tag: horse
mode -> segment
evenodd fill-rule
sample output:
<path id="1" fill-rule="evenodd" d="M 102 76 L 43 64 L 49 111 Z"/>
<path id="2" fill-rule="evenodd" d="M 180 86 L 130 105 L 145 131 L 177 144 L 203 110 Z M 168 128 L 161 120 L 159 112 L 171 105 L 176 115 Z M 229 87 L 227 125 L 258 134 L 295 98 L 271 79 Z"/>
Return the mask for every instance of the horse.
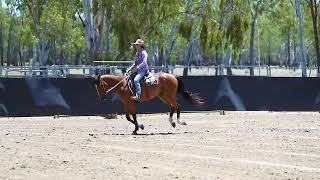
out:
<path id="1" fill-rule="evenodd" d="M 152 99 L 157 97 L 161 99 L 164 103 L 168 105 L 170 110 L 169 121 L 172 127 L 176 128 L 176 124 L 173 120 L 173 117 L 175 110 L 177 114 L 177 123 L 180 125 L 187 125 L 186 123 L 180 120 L 180 105 L 177 103 L 176 98 L 177 93 L 182 94 L 182 97 L 188 101 L 196 106 L 200 107 L 204 105 L 204 100 L 198 95 L 185 90 L 184 84 L 181 79 L 174 76 L 170 74 L 162 72 L 159 72 L 154 75 L 158 83 L 148 86 L 145 82 L 143 77 L 141 84 L 142 93 L 139 101 L 144 102 Z M 144 125 L 138 123 L 137 119 L 136 110 L 136 101 L 130 98 L 135 94 L 130 88 L 128 84 L 128 77 L 120 75 L 100 75 L 100 74 L 94 78 L 94 82 L 98 97 L 102 98 L 109 92 L 113 90 L 117 93 L 121 101 L 125 108 L 126 115 L 126 119 L 133 124 L 134 124 L 135 128 L 132 134 L 136 136 L 139 129 L 144 130 Z M 133 119 L 129 116 L 132 115 Z"/>

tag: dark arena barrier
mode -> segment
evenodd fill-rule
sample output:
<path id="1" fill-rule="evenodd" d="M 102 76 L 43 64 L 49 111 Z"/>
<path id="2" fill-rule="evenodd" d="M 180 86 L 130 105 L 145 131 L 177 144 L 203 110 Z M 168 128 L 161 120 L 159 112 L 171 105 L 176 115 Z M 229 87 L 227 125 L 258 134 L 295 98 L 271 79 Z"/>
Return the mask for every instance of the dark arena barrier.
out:
<path id="1" fill-rule="evenodd" d="M 189 91 L 200 94 L 205 100 L 206 104 L 200 108 L 195 107 L 186 101 L 179 95 L 177 97 L 183 111 L 202 111 L 221 110 L 244 111 L 320 111 L 320 78 L 299 78 L 265 77 L 232 76 L 189 76 L 185 77 L 180 77 Z M 0 78 L 0 116 L 33 116 L 56 115 L 94 115 L 116 113 L 124 113 L 124 109 L 117 95 L 112 91 L 104 100 L 100 100 L 97 96 L 93 82 L 93 78 Z M 153 100 L 145 103 L 138 103 L 137 107 L 138 113 L 153 113 L 166 112 L 170 109 L 158 99 Z"/>

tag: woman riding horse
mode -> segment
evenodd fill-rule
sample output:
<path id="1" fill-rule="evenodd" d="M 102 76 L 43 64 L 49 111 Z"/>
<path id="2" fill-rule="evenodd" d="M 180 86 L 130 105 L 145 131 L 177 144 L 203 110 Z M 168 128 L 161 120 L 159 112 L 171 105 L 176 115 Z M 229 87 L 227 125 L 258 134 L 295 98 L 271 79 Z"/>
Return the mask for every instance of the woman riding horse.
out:
<path id="1" fill-rule="evenodd" d="M 147 73 L 148 69 L 147 59 L 148 55 L 145 49 L 144 48 L 144 41 L 141 39 L 137 39 L 135 43 L 134 44 L 136 47 L 137 52 L 136 55 L 135 63 L 131 66 L 130 70 L 134 73 L 137 73 L 134 79 L 134 82 L 136 91 L 136 95 L 131 97 L 134 100 L 139 101 L 141 96 L 141 90 L 140 81 L 144 76 Z"/>
<path id="2" fill-rule="evenodd" d="M 157 83 L 147 86 L 146 83 L 142 83 L 142 94 L 141 91 L 140 84 L 137 84 L 143 76 L 145 72 L 147 66 L 146 61 L 147 55 L 143 48 L 143 42 L 140 38 L 136 42 L 138 52 L 136 62 L 133 67 L 134 71 L 139 72 L 135 78 L 136 92 L 137 90 L 136 96 L 132 98 L 133 95 L 131 90 L 128 86 L 127 77 L 122 76 L 110 75 L 98 75 L 95 79 L 95 86 L 99 97 L 102 97 L 112 90 L 115 90 L 119 97 L 125 108 L 127 120 L 135 125 L 135 128 L 132 134 L 136 134 L 140 127 L 141 131 L 145 127 L 141 124 L 139 125 L 137 121 L 136 110 L 136 100 L 142 102 L 150 100 L 158 96 L 163 102 L 169 106 L 170 110 L 169 120 L 170 124 L 174 127 L 177 125 L 173 121 L 173 115 L 176 110 L 177 114 L 177 123 L 181 125 L 186 125 L 185 122 L 180 121 L 180 105 L 176 101 L 176 96 L 177 92 L 182 94 L 183 98 L 184 98 L 193 104 L 201 107 L 204 103 L 201 97 L 197 95 L 185 90 L 182 80 L 170 74 L 159 72 L 155 74 L 157 81 Z M 133 121 L 130 116 L 131 114 L 133 118 Z"/>

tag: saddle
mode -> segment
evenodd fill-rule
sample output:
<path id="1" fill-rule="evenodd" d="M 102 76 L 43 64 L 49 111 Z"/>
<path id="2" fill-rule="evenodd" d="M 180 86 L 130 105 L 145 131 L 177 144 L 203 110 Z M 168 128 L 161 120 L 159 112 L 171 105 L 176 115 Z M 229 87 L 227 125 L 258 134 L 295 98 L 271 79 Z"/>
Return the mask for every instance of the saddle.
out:
<path id="1" fill-rule="evenodd" d="M 158 79 L 156 75 L 157 74 L 151 73 L 148 71 L 140 81 L 140 85 L 143 86 L 143 84 L 146 86 L 150 86 L 158 84 Z M 137 73 L 133 73 L 133 75 L 132 73 L 128 79 L 128 83 L 127 84 L 129 88 L 133 93 L 134 95 L 135 93 L 135 88 L 134 79 Z"/>

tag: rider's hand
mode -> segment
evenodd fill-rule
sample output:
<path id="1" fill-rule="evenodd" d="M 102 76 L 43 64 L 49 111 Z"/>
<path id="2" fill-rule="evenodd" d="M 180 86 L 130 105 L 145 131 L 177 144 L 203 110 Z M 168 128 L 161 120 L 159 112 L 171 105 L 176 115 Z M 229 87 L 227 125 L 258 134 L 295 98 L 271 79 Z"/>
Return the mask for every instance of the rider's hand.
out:
<path id="1" fill-rule="evenodd" d="M 134 73 L 137 72 L 137 68 L 135 67 L 133 68 L 132 69 L 131 71 Z"/>

